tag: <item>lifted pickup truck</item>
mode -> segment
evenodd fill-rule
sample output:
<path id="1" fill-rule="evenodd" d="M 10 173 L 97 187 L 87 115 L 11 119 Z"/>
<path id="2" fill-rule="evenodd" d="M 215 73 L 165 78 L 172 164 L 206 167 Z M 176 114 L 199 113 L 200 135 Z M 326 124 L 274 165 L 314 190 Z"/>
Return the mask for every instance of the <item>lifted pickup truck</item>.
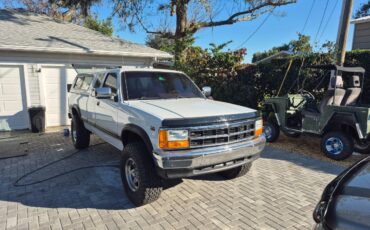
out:
<path id="1" fill-rule="evenodd" d="M 78 74 L 69 93 L 69 116 L 72 120 L 71 126 L 72 140 L 75 147 L 79 149 L 88 147 L 91 133 L 95 134 L 118 149 L 122 151 L 121 166 L 121 176 L 125 191 L 132 202 L 138 206 L 152 202 L 158 198 L 162 190 L 163 179 L 189 177 L 204 174 L 218 172 L 227 179 L 232 179 L 246 174 L 251 166 L 253 160 L 257 159 L 265 144 L 265 138 L 262 134 L 263 125 L 262 119 L 257 111 L 244 107 L 207 99 L 211 92 L 210 87 L 204 87 L 202 91 L 183 73 L 177 71 L 154 69 L 127 69 L 119 68 L 91 74 Z"/>

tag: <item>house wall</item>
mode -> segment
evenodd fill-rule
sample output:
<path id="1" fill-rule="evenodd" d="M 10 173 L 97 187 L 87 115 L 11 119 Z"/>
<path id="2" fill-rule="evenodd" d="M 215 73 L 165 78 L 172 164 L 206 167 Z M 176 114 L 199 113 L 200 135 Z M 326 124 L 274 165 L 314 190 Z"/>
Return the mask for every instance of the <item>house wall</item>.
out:
<path id="1" fill-rule="evenodd" d="M 70 120 L 66 119 L 67 114 L 66 107 L 67 99 L 66 84 L 71 83 L 76 73 L 70 64 L 85 64 L 92 65 L 96 64 L 117 66 L 140 67 L 149 68 L 152 64 L 153 58 L 118 57 L 106 56 L 99 56 L 60 54 L 29 52 L 20 52 L 14 51 L 8 52 L 0 51 L 0 70 L 8 68 L 8 66 L 16 66 L 20 68 L 20 72 L 19 76 L 22 92 L 23 107 L 19 113 L 27 116 L 27 108 L 34 106 L 46 106 L 46 123 L 50 125 L 68 125 Z M 14 119 L 10 112 L 2 116 L 0 110 L 0 117 L 4 122 L 0 122 L 0 131 L 8 130 L 12 130 L 11 126 L 5 124 L 7 120 Z M 59 114 L 60 118 L 51 118 L 56 116 L 55 110 L 47 107 L 53 99 L 59 104 L 60 110 Z M 53 91 L 47 90 L 54 81 L 58 84 L 58 90 L 55 90 L 57 95 L 53 95 Z M 30 128 L 30 122 L 28 118 L 28 124 L 23 128 Z M 53 110 L 54 114 L 49 114 Z M 52 76 L 53 80 L 49 81 Z M 55 122 L 59 120 L 61 122 Z M 49 122 L 53 120 L 54 122 Z"/>
<path id="2" fill-rule="evenodd" d="M 353 51 L 355 49 L 370 49 L 370 22 L 362 22 L 364 23 L 359 23 L 355 24 L 354 31 L 353 42 L 352 47 Z"/>

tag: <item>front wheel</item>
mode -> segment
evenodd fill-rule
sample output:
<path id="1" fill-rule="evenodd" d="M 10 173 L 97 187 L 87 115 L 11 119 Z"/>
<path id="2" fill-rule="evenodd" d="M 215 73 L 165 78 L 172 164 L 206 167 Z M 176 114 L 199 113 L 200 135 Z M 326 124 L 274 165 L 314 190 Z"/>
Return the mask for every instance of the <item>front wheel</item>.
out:
<path id="1" fill-rule="evenodd" d="M 321 146 L 323 151 L 326 156 L 334 160 L 342 160 L 348 158 L 353 153 L 354 149 L 354 143 L 352 138 L 346 134 L 342 132 L 330 132 L 326 134 L 325 134 L 322 140 Z"/>
<path id="2" fill-rule="evenodd" d="M 361 140 L 355 140 L 354 147 L 355 152 L 356 152 L 363 154 L 370 154 L 370 140 L 363 141 Z"/>
<path id="3" fill-rule="evenodd" d="M 136 142 L 127 144 L 124 148 L 120 166 L 122 182 L 127 195 L 132 202 L 137 206 L 145 205 L 154 201 L 159 198 L 163 188 L 162 183 L 162 179 L 156 174 L 155 167 L 147 150 L 144 144 L 140 142 Z"/>
<path id="4" fill-rule="evenodd" d="M 246 164 L 224 171 L 218 173 L 226 179 L 233 179 L 246 175 L 250 169 L 252 165 L 252 163 L 246 163 Z"/>
<path id="5" fill-rule="evenodd" d="M 263 131 L 266 138 L 267 142 L 275 142 L 278 138 L 280 133 L 280 129 L 278 125 L 275 122 L 271 121 L 266 121 L 265 123 L 264 121 L 264 126 Z"/>
<path id="6" fill-rule="evenodd" d="M 85 127 L 82 120 L 80 119 L 75 115 L 74 114 L 72 118 L 71 129 L 71 135 L 73 144 L 76 149 L 81 149 L 86 148 L 89 146 L 90 140 L 90 133 Z"/>

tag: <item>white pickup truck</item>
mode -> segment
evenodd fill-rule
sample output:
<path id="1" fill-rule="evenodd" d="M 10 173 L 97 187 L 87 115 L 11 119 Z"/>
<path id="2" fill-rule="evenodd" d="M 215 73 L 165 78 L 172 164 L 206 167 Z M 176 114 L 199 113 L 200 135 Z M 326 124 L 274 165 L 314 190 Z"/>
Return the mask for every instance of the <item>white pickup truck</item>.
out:
<path id="1" fill-rule="evenodd" d="M 251 166 L 253 160 L 257 158 L 265 145 L 265 138 L 262 133 L 263 121 L 258 111 L 252 109 L 208 99 L 212 90 L 208 87 L 204 87 L 202 92 L 184 73 L 178 71 L 155 69 L 130 69 L 118 68 L 90 74 L 78 74 L 69 93 L 69 117 L 72 118 L 71 133 L 74 146 L 79 149 L 88 147 L 91 133 L 95 134 L 118 149 L 122 151 L 121 166 L 121 176 L 125 191 L 132 202 L 138 206 L 152 202 L 161 195 L 163 179 L 190 177 L 203 174 L 218 172 L 227 179 L 232 179 L 246 174 Z"/>

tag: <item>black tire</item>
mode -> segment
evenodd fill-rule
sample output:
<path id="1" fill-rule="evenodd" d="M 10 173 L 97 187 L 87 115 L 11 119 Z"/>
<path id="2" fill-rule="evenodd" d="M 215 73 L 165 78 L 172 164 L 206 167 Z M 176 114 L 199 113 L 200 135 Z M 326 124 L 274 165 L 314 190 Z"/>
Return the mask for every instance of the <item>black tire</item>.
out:
<path id="1" fill-rule="evenodd" d="M 265 121 L 264 124 L 264 132 L 266 139 L 267 142 L 275 142 L 278 138 L 280 134 L 280 129 L 277 123 L 273 121 Z"/>
<path id="2" fill-rule="evenodd" d="M 301 133 L 292 131 L 284 130 L 283 132 L 285 136 L 287 136 L 293 138 L 299 138 L 301 135 Z"/>
<path id="3" fill-rule="evenodd" d="M 354 151 L 362 154 L 370 154 L 370 140 L 363 141 L 357 140 L 356 140 L 354 142 Z"/>
<path id="4" fill-rule="evenodd" d="M 354 150 L 354 142 L 352 138 L 346 134 L 342 132 L 330 132 L 326 134 L 325 134 L 322 140 L 321 146 L 322 150 L 326 156 L 334 160 L 342 160 L 347 158 L 352 155 L 352 154 Z"/>
<path id="5" fill-rule="evenodd" d="M 88 147 L 90 143 L 90 133 L 85 127 L 82 120 L 75 115 L 74 114 L 72 118 L 71 129 L 71 136 L 73 144 L 76 149 L 83 149 Z"/>
<path id="6" fill-rule="evenodd" d="M 246 175 L 250 169 L 252 165 L 252 163 L 246 163 L 246 164 L 224 171 L 218 173 L 226 179 L 233 179 Z"/>
<path id="7" fill-rule="evenodd" d="M 158 199 L 163 189 L 163 183 L 161 178 L 157 175 L 154 164 L 144 144 L 140 142 L 136 142 L 132 143 L 128 143 L 124 148 L 120 166 L 122 182 L 127 195 L 134 205 L 141 206 L 152 202 Z M 131 183 L 129 178 L 133 178 L 127 173 L 126 164 L 128 168 L 131 163 L 134 162 L 135 166 L 133 170 L 136 176 L 136 182 L 135 180 Z"/>

